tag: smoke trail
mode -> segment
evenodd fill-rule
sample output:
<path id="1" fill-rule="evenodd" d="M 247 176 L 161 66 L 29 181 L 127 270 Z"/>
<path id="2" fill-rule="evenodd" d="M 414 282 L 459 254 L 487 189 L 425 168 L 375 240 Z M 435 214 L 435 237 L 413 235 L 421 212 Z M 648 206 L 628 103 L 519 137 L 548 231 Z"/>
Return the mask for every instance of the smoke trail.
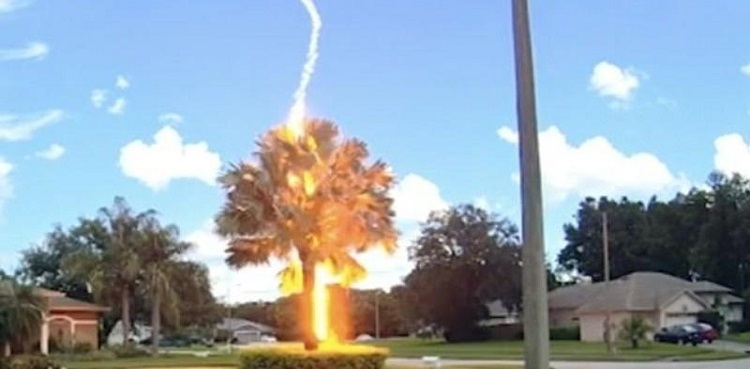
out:
<path id="1" fill-rule="evenodd" d="M 310 38 L 306 60 L 301 73 L 299 84 L 294 94 L 294 103 L 290 111 L 289 123 L 294 124 L 300 124 L 305 114 L 305 106 L 306 92 L 312 76 L 315 70 L 315 66 L 318 56 L 318 44 L 322 22 L 316 6 L 313 0 L 299 0 L 306 9 L 310 16 L 312 29 L 311 30 Z"/>

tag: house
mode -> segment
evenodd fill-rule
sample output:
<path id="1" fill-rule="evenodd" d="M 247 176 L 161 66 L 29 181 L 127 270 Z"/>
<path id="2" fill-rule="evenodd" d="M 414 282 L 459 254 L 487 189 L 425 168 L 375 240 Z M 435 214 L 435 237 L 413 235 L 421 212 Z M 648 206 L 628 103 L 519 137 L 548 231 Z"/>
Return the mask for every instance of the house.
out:
<path id="1" fill-rule="evenodd" d="M 129 342 L 139 343 L 150 338 L 152 334 L 152 328 L 149 326 L 139 322 L 135 322 L 131 327 L 131 331 L 129 334 Z M 123 328 L 122 321 L 118 320 L 112 328 L 107 338 L 107 346 L 123 345 Z"/>
<path id="2" fill-rule="evenodd" d="M 229 332 L 235 343 L 240 344 L 247 344 L 259 342 L 263 342 L 264 338 L 269 337 L 274 337 L 275 333 L 274 329 L 268 326 L 258 323 L 249 321 L 244 319 L 230 318 L 224 318 L 221 322 L 216 325 L 215 329 L 218 331 Z"/>
<path id="3" fill-rule="evenodd" d="M 514 309 L 508 309 L 505 305 L 502 300 L 495 300 L 485 304 L 488 315 L 487 319 L 482 320 L 478 324 L 482 326 L 494 326 L 501 325 L 520 324 L 520 315 L 518 311 Z"/>
<path id="4" fill-rule="evenodd" d="M 109 310 L 108 308 L 67 297 L 64 293 L 41 288 L 35 288 L 34 292 L 42 301 L 44 308 L 42 312 L 43 317 L 39 335 L 32 338 L 33 342 L 39 342 L 40 353 L 49 354 L 49 344 L 52 339 L 60 346 L 71 346 L 77 344 L 88 344 L 94 350 L 99 347 L 99 322 L 101 315 Z"/>
<path id="5" fill-rule="evenodd" d="M 653 272 L 636 272 L 611 281 L 607 284 L 603 282 L 570 286 L 557 289 L 549 293 L 548 298 L 550 325 L 554 327 L 579 326 L 582 341 L 603 341 L 605 317 L 609 313 L 611 325 L 614 329 L 613 334 L 615 338 L 621 321 L 634 316 L 641 316 L 653 327 L 657 329 L 668 326 L 696 322 L 698 313 L 714 309 L 724 312 L 726 322 L 741 321 L 743 300 L 731 294 L 731 289 L 706 281 L 692 282 L 665 274 Z"/>

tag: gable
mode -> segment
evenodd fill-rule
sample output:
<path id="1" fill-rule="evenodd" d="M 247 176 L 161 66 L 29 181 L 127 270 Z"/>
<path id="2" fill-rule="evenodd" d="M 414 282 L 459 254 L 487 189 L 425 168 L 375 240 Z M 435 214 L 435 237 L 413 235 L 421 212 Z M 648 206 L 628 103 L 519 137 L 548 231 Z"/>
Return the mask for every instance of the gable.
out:
<path id="1" fill-rule="evenodd" d="M 695 313 L 703 311 L 707 308 L 706 304 L 699 298 L 695 294 L 687 292 L 682 292 L 674 298 L 669 301 L 662 306 L 662 310 L 666 313 Z"/>

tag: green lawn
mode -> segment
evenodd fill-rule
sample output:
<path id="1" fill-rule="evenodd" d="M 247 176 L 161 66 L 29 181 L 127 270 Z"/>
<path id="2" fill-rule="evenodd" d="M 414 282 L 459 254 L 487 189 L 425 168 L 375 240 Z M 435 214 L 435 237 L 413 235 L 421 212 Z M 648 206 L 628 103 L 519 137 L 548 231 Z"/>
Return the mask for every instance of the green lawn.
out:
<path id="1" fill-rule="evenodd" d="M 584 343 L 576 341 L 552 341 L 551 346 L 551 356 L 553 360 L 572 361 L 648 361 L 664 359 L 679 361 L 717 360 L 745 357 L 741 354 L 696 347 L 667 344 L 644 343 L 640 349 L 632 349 L 626 346 L 620 346 L 615 355 L 608 355 L 604 345 L 599 343 Z M 420 358 L 424 356 L 438 356 L 445 359 L 510 360 L 520 360 L 523 356 L 523 342 L 490 342 L 455 344 L 448 344 L 438 341 L 408 340 L 386 340 L 371 343 L 371 345 L 388 348 L 392 357 L 403 358 Z M 237 356 L 213 351 L 212 356 L 200 357 L 189 354 L 167 355 L 157 358 L 148 357 L 142 358 L 94 360 L 90 359 L 79 360 L 59 358 L 61 362 L 67 369 L 119 369 L 142 368 L 209 368 L 213 367 L 234 368 L 237 362 Z M 462 369 L 483 368 L 480 366 L 462 367 L 442 366 L 451 369 Z M 392 366 L 386 369 L 411 369 L 400 365 Z M 512 367 L 498 369 L 513 369 Z"/>
<path id="2" fill-rule="evenodd" d="M 644 343 L 640 349 L 632 349 L 627 346 L 618 347 L 616 355 L 608 355 L 604 344 L 598 343 L 586 343 L 575 341 L 552 341 L 551 346 L 551 356 L 553 360 L 588 361 L 602 360 L 607 361 L 648 361 L 672 358 L 679 360 L 714 360 L 743 357 L 743 355 L 729 352 L 717 351 L 707 348 L 699 348 L 668 344 Z M 523 342 L 519 341 L 505 342 L 490 342 L 455 344 L 448 344 L 438 341 L 405 340 L 378 341 L 372 345 L 389 348 L 393 357 L 412 358 L 426 356 L 439 356 L 443 358 L 462 359 L 510 360 L 523 358 Z"/>
<path id="3" fill-rule="evenodd" d="M 733 334 L 727 335 L 721 338 L 721 339 L 734 342 L 750 344 L 750 332 L 743 332 L 745 333 Z"/>

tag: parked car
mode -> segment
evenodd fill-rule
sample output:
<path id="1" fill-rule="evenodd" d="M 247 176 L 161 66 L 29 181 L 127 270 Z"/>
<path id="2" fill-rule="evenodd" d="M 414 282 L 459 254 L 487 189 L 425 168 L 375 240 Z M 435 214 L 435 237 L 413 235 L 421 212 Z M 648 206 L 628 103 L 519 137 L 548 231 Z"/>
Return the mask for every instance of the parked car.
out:
<path id="1" fill-rule="evenodd" d="M 717 330 L 710 325 L 705 323 L 696 323 L 694 324 L 688 325 L 698 331 L 700 335 L 703 343 L 709 343 L 709 344 L 718 339 L 718 334 Z"/>
<path id="2" fill-rule="evenodd" d="M 677 325 L 663 328 L 654 335 L 654 341 L 678 344 L 690 344 L 695 346 L 703 342 L 703 340 L 700 332 L 689 325 Z"/>

